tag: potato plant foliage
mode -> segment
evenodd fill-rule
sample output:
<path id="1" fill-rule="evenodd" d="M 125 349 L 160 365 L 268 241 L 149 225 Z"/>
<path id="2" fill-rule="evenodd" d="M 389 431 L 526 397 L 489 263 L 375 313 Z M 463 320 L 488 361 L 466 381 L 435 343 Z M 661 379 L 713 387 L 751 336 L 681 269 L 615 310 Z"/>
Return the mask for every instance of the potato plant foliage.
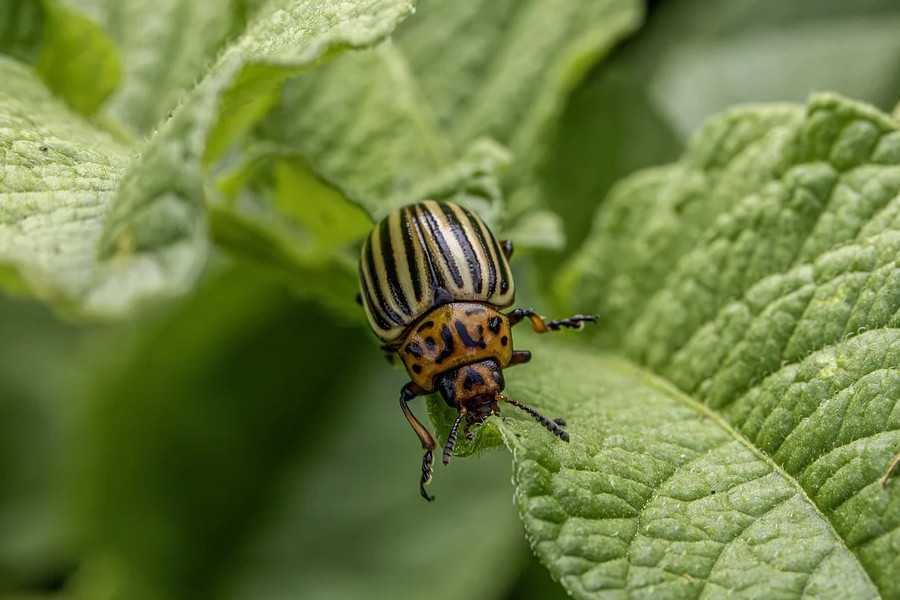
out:
<path id="1" fill-rule="evenodd" d="M 888 2 L 709 3 L 624 0 L 159 0 L 5 0 L 0 12 L 0 597 L 152 600 L 174 598 L 684 598 L 900 598 L 900 477 L 878 482 L 900 449 L 900 125 L 890 110 L 900 98 L 899 10 Z M 437 479 L 433 506 L 421 501 L 410 476 L 421 457 L 395 402 L 404 375 L 385 364 L 355 299 L 357 248 L 373 223 L 394 208 L 426 198 L 458 202 L 477 212 L 502 237 L 514 240 L 519 302 L 547 315 L 598 314 L 597 327 L 550 340 L 517 331 L 517 344 L 534 352 L 533 362 L 506 373 L 507 393 L 548 415 L 565 417 L 572 442 L 562 444 L 526 418 L 506 410 L 458 445 L 454 467 Z M 454 413 L 431 397 L 427 413 L 444 440 Z"/>

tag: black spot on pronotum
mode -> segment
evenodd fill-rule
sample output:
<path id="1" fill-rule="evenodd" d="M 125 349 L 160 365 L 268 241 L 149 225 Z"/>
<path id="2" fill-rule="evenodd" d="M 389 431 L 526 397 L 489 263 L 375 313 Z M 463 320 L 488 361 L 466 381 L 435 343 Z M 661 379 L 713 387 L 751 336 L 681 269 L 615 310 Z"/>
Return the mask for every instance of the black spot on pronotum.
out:
<path id="1" fill-rule="evenodd" d="M 419 374 L 422 372 L 422 368 L 421 365 L 417 364 L 414 364 L 412 367 L 413 372 L 417 374 Z"/>
<path id="2" fill-rule="evenodd" d="M 441 331 L 441 339 L 444 345 L 443 349 L 437 357 L 436 357 L 434 362 L 438 364 L 451 355 L 455 351 L 452 333 L 448 327 L 444 325 Z"/>
<path id="3" fill-rule="evenodd" d="M 434 325 L 434 321 L 429 320 L 423 323 L 418 327 L 417 332 L 421 334 L 422 333 L 427 329 L 432 328 Z"/>
<path id="4" fill-rule="evenodd" d="M 466 310 L 465 314 L 468 316 L 475 314 L 480 314 L 485 312 L 485 309 L 479 306 L 475 306 L 477 307 L 470 308 Z"/>
<path id="5" fill-rule="evenodd" d="M 508 337 L 506 336 L 502 336 L 500 341 L 503 346 L 506 346 L 508 343 Z"/>
<path id="6" fill-rule="evenodd" d="M 459 335 L 460 339 L 465 346 L 469 348 L 474 348 L 479 347 L 483 349 L 487 346 L 483 340 L 474 340 L 469 334 L 464 324 L 460 321 L 455 321 L 454 325 L 458 335 Z"/>
<path id="7" fill-rule="evenodd" d="M 495 316 L 496 317 L 491 317 L 488 321 L 488 326 L 489 330 L 495 334 L 499 333 L 501 325 L 501 321 L 500 318 Z"/>
<path id="8" fill-rule="evenodd" d="M 421 357 L 423 353 L 420 345 L 416 342 L 412 342 L 407 345 L 405 349 L 406 353 L 410 354 L 417 358 Z"/>
<path id="9" fill-rule="evenodd" d="M 434 349 L 436 345 L 434 338 L 429 336 L 424 339 L 425 343 L 430 349 Z"/>

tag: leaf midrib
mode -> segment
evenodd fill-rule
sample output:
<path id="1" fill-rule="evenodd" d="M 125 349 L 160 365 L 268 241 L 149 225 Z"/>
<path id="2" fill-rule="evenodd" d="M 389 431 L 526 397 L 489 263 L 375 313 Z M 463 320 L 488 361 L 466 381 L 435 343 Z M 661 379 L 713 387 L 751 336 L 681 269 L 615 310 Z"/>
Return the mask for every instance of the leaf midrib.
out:
<path id="1" fill-rule="evenodd" d="M 874 591 L 878 589 L 865 567 L 833 525 L 796 479 L 783 469 L 775 461 L 729 424 L 725 418 L 702 403 L 687 395 L 671 382 L 643 367 L 617 356 L 601 355 L 611 370 L 626 374 L 632 374 L 636 371 L 640 373 L 644 382 L 650 387 L 660 392 L 664 395 L 698 413 L 715 424 L 730 437 L 742 445 L 770 467 L 772 471 L 785 479 L 795 489 L 797 494 L 810 506 L 832 534 L 837 543 L 850 555 L 854 556 L 860 571 L 865 574 L 867 582 Z M 653 495 L 658 494 L 659 486 L 653 490 Z"/>

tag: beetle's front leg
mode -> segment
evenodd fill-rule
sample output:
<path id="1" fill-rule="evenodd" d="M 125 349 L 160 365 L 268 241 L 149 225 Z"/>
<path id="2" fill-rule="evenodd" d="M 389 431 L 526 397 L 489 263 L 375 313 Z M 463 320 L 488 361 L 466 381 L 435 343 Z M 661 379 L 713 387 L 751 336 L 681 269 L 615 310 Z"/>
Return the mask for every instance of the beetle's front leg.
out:
<path id="1" fill-rule="evenodd" d="M 436 446 L 435 440 L 427 429 L 421 424 L 408 407 L 408 401 L 427 392 L 417 385 L 411 382 L 405 385 L 401 390 L 400 401 L 401 408 L 405 416 L 419 438 L 425 452 L 422 463 L 422 473 L 420 481 L 420 493 L 427 501 L 431 501 L 435 498 L 427 493 L 424 486 L 430 482 L 432 477 L 433 451 Z"/>
<path id="2" fill-rule="evenodd" d="M 516 309 L 507 314 L 511 326 L 515 325 L 526 318 L 530 319 L 533 329 L 538 333 L 546 333 L 550 331 L 557 331 L 563 328 L 582 329 L 584 322 L 596 322 L 598 316 L 575 315 L 566 319 L 546 321 L 532 310 L 522 309 Z"/>

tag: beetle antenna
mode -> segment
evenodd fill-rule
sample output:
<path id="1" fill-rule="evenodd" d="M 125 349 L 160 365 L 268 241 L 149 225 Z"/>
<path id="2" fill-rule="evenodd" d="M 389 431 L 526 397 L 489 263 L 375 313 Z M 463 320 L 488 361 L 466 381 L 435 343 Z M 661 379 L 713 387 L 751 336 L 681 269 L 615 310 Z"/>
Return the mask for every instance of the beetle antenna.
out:
<path id="1" fill-rule="evenodd" d="M 465 410 L 460 410 L 459 414 L 451 428 L 449 435 L 442 454 L 442 461 L 445 466 L 448 466 L 457 440 L 458 429 L 461 421 L 465 415 Z"/>
<path id="2" fill-rule="evenodd" d="M 549 419 L 534 409 L 513 399 L 503 396 L 499 396 L 504 400 L 529 414 L 539 423 L 562 440 L 568 442 L 570 438 L 568 433 L 556 422 Z"/>

